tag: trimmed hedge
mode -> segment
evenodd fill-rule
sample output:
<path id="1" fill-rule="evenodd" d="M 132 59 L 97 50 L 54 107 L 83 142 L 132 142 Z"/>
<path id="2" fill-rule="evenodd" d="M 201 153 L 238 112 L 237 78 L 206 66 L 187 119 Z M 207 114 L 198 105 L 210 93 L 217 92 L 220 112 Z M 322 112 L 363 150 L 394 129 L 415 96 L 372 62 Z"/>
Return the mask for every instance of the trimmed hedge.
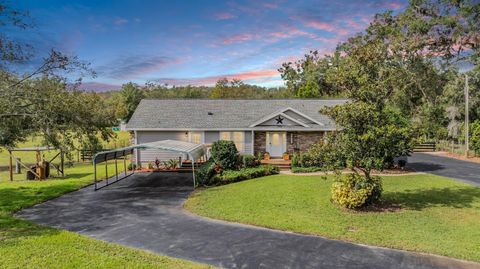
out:
<path id="1" fill-rule="evenodd" d="M 242 167 L 247 168 L 251 167 L 255 167 L 259 165 L 258 164 L 256 157 L 250 154 L 245 154 L 240 156 L 241 160 Z"/>
<path id="2" fill-rule="evenodd" d="M 226 170 L 221 174 L 215 176 L 216 180 L 215 180 L 217 184 L 226 184 L 245 180 L 260 177 L 271 175 L 279 173 L 279 168 L 275 166 L 265 165 L 260 165 L 262 166 L 247 168 L 243 168 L 239 170 Z"/>
<path id="3" fill-rule="evenodd" d="M 208 186 L 221 185 L 240 181 L 279 173 L 278 167 L 266 165 L 257 166 L 257 167 L 244 168 L 237 170 L 226 170 L 221 172 L 217 169 L 217 164 L 211 159 L 203 164 L 197 171 L 196 178 L 196 182 L 197 186 Z"/>

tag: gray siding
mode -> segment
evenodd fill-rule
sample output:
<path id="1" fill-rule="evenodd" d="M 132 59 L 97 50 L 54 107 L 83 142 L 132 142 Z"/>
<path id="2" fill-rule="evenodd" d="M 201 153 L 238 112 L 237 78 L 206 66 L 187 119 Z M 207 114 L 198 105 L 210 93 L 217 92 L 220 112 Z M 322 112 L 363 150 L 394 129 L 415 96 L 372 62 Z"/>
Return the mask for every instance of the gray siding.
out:
<path id="1" fill-rule="evenodd" d="M 138 144 L 151 142 L 163 140 L 172 140 L 187 141 L 189 137 L 185 136 L 185 131 L 137 131 L 137 142 Z M 156 158 L 163 162 L 172 159 L 177 159 L 178 157 L 187 158 L 180 153 L 151 149 L 139 151 L 141 163 L 145 164 L 149 162 L 154 162 Z"/>
<path id="2" fill-rule="evenodd" d="M 243 153 L 247 154 L 251 154 L 252 152 L 253 144 L 252 139 L 252 135 L 251 131 L 245 131 L 244 138 L 245 138 L 245 142 L 244 151 Z"/>
<path id="3" fill-rule="evenodd" d="M 210 144 L 214 142 L 219 140 L 220 136 L 220 132 L 216 131 L 205 131 L 204 136 L 205 134 L 204 138 L 205 144 Z"/>
<path id="4" fill-rule="evenodd" d="M 184 135 L 186 131 L 137 131 L 137 142 L 138 144 L 170 139 L 171 140 L 188 141 L 188 136 Z M 171 159 L 177 159 L 179 156 L 186 160 L 187 156 L 181 156 L 183 155 L 178 153 L 165 151 L 148 149 L 149 150 L 143 150 L 139 152 L 140 159 L 143 164 L 150 162 L 154 162 L 157 157 L 162 162 Z M 219 140 L 220 136 L 220 131 L 204 131 L 204 138 L 205 144 L 210 144 L 214 142 Z M 251 154 L 253 145 L 251 131 L 244 131 L 245 144 L 244 151 L 240 153 Z"/>

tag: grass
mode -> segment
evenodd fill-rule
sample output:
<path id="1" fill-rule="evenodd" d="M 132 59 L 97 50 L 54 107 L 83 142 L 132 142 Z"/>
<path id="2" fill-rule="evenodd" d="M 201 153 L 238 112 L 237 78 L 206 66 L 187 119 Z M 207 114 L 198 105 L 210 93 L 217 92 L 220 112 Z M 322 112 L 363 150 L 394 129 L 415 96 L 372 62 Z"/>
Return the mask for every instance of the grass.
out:
<path id="1" fill-rule="evenodd" d="M 105 148 L 113 148 L 122 147 L 130 144 L 129 132 L 124 131 L 116 132 L 115 131 L 116 137 L 111 140 L 112 141 L 102 143 Z M 28 164 L 32 164 L 36 162 L 36 152 L 13 152 L 13 155 L 18 158 L 20 158 L 23 162 Z M 38 136 L 33 136 L 26 141 L 17 145 L 17 148 L 38 147 L 43 146 L 42 139 Z M 9 164 L 9 154 L 5 149 L 1 149 L 0 154 L 0 167 L 7 167 Z M 46 159 L 50 159 L 54 157 L 59 151 L 44 151 L 43 153 Z M 73 155 L 76 162 L 78 153 L 76 151 Z M 58 158 L 54 162 L 58 164 L 59 160 Z"/>
<path id="2" fill-rule="evenodd" d="M 185 207 L 194 213 L 213 218 L 315 235 L 372 245 L 436 254 L 480 262 L 480 188 L 457 182 L 446 178 L 430 175 L 399 176 L 383 177 L 384 187 L 383 202 L 399 206 L 400 210 L 388 212 L 353 212 L 338 208 L 330 202 L 331 177 L 325 181 L 319 176 L 305 176 L 275 175 L 223 186 L 196 191 L 187 201 Z"/>
<path id="3" fill-rule="evenodd" d="M 93 239 L 74 233 L 38 225 L 13 217 L 13 213 L 21 209 L 77 189 L 91 183 L 93 179 L 92 173 L 94 168 L 88 164 L 81 164 L 67 170 L 68 175 L 64 178 L 53 179 L 42 181 L 29 181 L 17 179 L 12 182 L 6 180 L 7 172 L 0 173 L 0 202 L 0 268 L 211 268 L 211 267 L 191 262 L 159 255 L 135 249 Z M 114 166 L 109 166 L 110 173 L 114 172 Z"/>

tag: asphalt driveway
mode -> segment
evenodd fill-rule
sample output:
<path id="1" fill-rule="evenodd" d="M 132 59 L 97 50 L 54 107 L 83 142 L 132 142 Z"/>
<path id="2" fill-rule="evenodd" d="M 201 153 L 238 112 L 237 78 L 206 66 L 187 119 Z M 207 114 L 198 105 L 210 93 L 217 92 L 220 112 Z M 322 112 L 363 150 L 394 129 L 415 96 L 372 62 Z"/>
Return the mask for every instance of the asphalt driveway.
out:
<path id="1" fill-rule="evenodd" d="M 99 239 L 147 250 L 171 256 L 229 268 L 421 268 L 480 268 L 480 265 L 441 257 L 359 245 L 313 236 L 302 235 L 207 219 L 189 214 L 181 206 L 191 191 L 191 179 L 189 174 L 154 174 L 140 173 L 95 192 L 91 186 L 21 211 L 16 216 L 42 224 L 72 231 Z"/>
<path id="2" fill-rule="evenodd" d="M 480 164 L 471 162 L 464 161 L 446 157 L 438 156 L 433 154 L 421 153 L 415 153 L 408 157 L 408 162 L 407 166 L 412 168 L 420 172 L 424 172 L 456 179 L 473 185 L 480 186 Z"/>

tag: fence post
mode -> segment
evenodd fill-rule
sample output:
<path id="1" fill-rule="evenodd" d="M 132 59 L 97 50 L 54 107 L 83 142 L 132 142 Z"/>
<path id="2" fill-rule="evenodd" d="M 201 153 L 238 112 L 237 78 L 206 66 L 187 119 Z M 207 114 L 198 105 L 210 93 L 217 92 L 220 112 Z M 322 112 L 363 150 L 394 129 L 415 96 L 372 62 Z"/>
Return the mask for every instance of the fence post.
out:
<path id="1" fill-rule="evenodd" d="M 21 158 L 16 158 L 15 167 L 15 173 L 17 174 L 21 174 L 21 166 L 19 162 L 21 161 Z"/>
<path id="2" fill-rule="evenodd" d="M 11 154 L 12 154 L 11 150 L 8 150 L 9 154 L 9 169 L 10 181 L 13 181 L 13 158 Z"/>

